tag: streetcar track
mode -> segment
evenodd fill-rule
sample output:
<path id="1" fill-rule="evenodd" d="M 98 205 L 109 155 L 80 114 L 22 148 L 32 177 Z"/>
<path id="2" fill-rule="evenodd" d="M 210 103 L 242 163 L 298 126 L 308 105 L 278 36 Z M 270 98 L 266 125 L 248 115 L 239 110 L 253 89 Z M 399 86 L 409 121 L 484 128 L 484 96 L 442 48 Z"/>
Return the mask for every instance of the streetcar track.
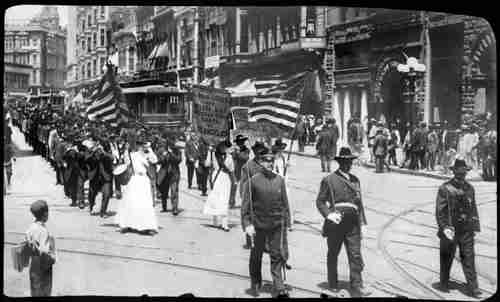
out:
<path id="1" fill-rule="evenodd" d="M 413 243 L 397 240 L 391 239 L 390 242 L 399 244 L 408 245 L 412 246 L 417 247 L 429 248 L 439 250 L 440 248 L 441 247 L 430 245 L 417 243 Z M 488 259 L 495 260 L 498 258 L 494 256 L 493 256 L 476 253 L 475 252 L 475 256 L 476 256 Z"/>
<path id="2" fill-rule="evenodd" d="M 58 249 L 59 252 L 66 253 L 79 254 L 107 258 L 112 258 L 142 262 L 152 263 L 183 268 L 188 270 L 208 272 L 209 273 L 236 278 L 242 280 L 250 281 L 250 277 L 240 274 L 221 270 L 208 268 L 199 266 L 176 263 L 159 260 L 150 259 L 141 257 L 137 257 L 118 255 L 106 253 L 101 253 L 84 251 L 78 250 L 62 249 Z M 318 291 L 309 289 L 294 285 L 288 284 L 286 285 L 291 289 L 317 295 L 320 296 L 323 292 Z M 17 245 L 17 243 L 6 241 L 4 241 L 4 244 Z M 272 284 L 272 281 L 267 280 L 263 280 L 263 284 L 264 283 Z"/>
<path id="3" fill-rule="evenodd" d="M 396 260 L 415 266 L 433 273 L 437 275 L 441 274 L 440 273 L 431 268 L 419 264 L 400 257 L 397 257 Z M 450 277 L 450 281 L 453 281 L 459 283 L 463 283 L 463 282 L 455 278 Z M 497 282 L 493 282 L 493 284 L 486 276 L 478 274 L 480 276 L 489 281 L 491 285 L 493 285 Z M 495 293 L 487 289 L 481 288 L 479 289 L 490 294 L 491 294 Z"/>

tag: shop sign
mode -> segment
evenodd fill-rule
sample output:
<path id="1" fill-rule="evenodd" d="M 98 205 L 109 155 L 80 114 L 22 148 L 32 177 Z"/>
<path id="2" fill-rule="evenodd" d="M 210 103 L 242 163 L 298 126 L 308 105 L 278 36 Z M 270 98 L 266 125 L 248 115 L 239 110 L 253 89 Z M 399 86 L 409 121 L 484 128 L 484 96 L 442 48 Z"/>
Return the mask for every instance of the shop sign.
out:
<path id="1" fill-rule="evenodd" d="M 218 55 L 216 56 L 206 57 L 205 60 L 205 68 L 218 68 L 220 63 L 220 56 Z"/>

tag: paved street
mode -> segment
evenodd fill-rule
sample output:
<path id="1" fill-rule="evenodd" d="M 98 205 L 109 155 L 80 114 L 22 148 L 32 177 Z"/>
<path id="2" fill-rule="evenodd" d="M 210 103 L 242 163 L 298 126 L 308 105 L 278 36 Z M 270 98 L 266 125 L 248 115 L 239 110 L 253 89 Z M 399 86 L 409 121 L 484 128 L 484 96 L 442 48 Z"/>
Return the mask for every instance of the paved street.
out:
<path id="1" fill-rule="evenodd" d="M 18 129 L 13 127 L 13 140 L 18 149 L 11 193 L 4 198 L 5 237 L 4 242 L 4 289 L 7 296 L 29 296 L 29 282 L 27 270 L 21 273 L 13 270 L 9 249 L 19 241 L 33 218 L 28 208 L 34 200 L 45 199 L 49 204 L 50 212 L 47 226 L 56 239 L 59 260 L 54 267 L 53 295 L 128 295 L 175 296 L 190 292 L 197 296 L 212 297 L 249 297 L 248 261 L 249 251 L 242 248 L 244 237 L 241 227 L 238 208 L 231 211 L 229 233 L 210 227 L 211 219 L 202 214 L 203 199 L 197 190 L 187 190 L 185 166 L 181 165 L 183 178 L 180 185 L 180 205 L 183 210 L 176 218 L 170 213 L 160 213 L 158 204 L 156 210 L 161 228 L 157 236 L 145 236 L 132 233 L 120 234 L 112 216 L 106 219 L 89 215 L 88 210 L 69 207 L 70 200 L 64 198 L 62 186 L 55 186 L 55 173 L 41 157 L 33 154 Z M 432 288 L 439 279 L 439 248 L 434 214 L 436 191 L 442 180 L 393 173 L 377 174 L 365 167 L 354 167 L 352 172 L 360 178 L 369 229 L 363 241 L 362 251 L 365 264 L 364 281 L 375 297 L 406 296 L 412 298 L 474 300 L 464 294 L 464 276 L 457 256 L 452 271 L 452 290 L 447 295 Z M 289 236 L 290 263 L 294 268 L 287 273 L 286 283 L 291 287 L 291 297 L 319 297 L 320 293 L 334 294 L 326 290 L 326 241 L 319 234 L 323 220 L 316 208 L 315 201 L 321 179 L 327 174 L 320 172 L 320 163 L 318 159 L 293 155 L 289 181 L 289 195 L 296 211 L 296 226 Z M 475 248 L 479 285 L 487 297 L 497 291 L 497 210 L 496 183 L 474 182 L 481 223 L 481 232 L 476 238 Z M 348 287 L 348 271 L 347 258 L 343 249 L 339 258 L 339 274 L 342 286 Z M 270 282 L 269 258 L 265 255 L 263 263 L 263 279 Z M 120 201 L 112 198 L 109 210 L 115 211 Z M 269 291 L 260 297 L 270 297 Z M 100 194 L 95 209 L 99 208 Z"/>

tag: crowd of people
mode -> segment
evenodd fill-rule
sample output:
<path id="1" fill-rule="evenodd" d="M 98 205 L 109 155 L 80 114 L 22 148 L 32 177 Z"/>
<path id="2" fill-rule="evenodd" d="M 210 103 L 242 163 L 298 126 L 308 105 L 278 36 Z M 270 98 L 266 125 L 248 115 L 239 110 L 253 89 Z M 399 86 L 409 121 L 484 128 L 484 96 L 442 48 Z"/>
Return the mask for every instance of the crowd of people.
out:
<path id="1" fill-rule="evenodd" d="M 133 230 L 143 234 L 153 235 L 159 231 L 158 220 L 154 208 L 158 195 L 161 202 L 162 212 L 166 212 L 169 196 L 174 217 L 180 213 L 179 198 L 180 165 L 183 159 L 179 135 L 166 129 L 160 130 L 129 124 L 114 126 L 87 120 L 69 111 L 63 117 L 46 105 L 40 106 L 27 105 L 9 109 L 13 124 L 19 128 L 35 152 L 47 160 L 55 170 L 56 184 L 64 186 L 64 192 L 72 207 L 87 208 L 92 215 L 97 193 L 102 193 L 100 217 L 109 218 L 108 203 L 113 194 L 119 200 L 115 220 L 122 233 Z M 264 252 L 269 253 L 272 278 L 276 297 L 287 297 L 286 270 L 290 269 L 287 233 L 293 230 L 293 205 L 288 198 L 287 173 L 292 165 L 283 152 L 288 145 L 277 138 L 272 146 L 258 141 L 250 148 L 246 145 L 247 137 L 239 135 L 232 141 L 224 139 L 212 144 L 205 138 L 192 131 L 187 131 L 184 149 L 184 157 L 187 170 L 187 188 L 192 191 L 194 179 L 201 196 L 207 196 L 202 212 L 213 218 L 213 226 L 229 232 L 228 211 L 241 202 L 241 221 L 246 239 L 245 248 L 250 249 L 249 270 L 252 295 L 258 296 L 262 288 L 262 257 Z M 358 156 L 348 147 L 336 148 L 339 132 L 334 119 L 328 119 L 318 134 L 316 148 L 321 156 L 323 172 L 329 173 L 321 182 L 316 202 L 317 209 L 324 218 L 323 233 L 328 246 L 327 269 L 329 289 L 338 291 L 337 259 L 342 245 L 346 246 L 349 262 L 351 293 L 357 296 L 368 296 L 371 292 L 364 287 L 361 275 L 364 265 L 361 253 L 361 242 L 367 222 L 361 196 L 361 181 L 349 171 Z M 455 160 L 453 164 L 445 164 L 454 174 L 454 178 L 441 186 L 438 193 L 436 214 L 441 244 L 441 290 L 448 290 L 449 271 L 458 240 L 468 287 L 472 296 L 480 297 L 474 264 L 473 233 L 480 231 L 474 192 L 471 185 L 465 181 L 465 175 L 471 169 L 465 160 Z M 30 209 L 36 219 L 26 233 L 26 242 L 33 256 L 30 269 L 31 291 L 33 296 L 50 296 L 52 285 L 52 265 L 56 262 L 55 244 L 45 225 L 48 218 L 49 205 L 44 201 L 36 201 Z M 436 159 L 426 153 L 440 150 L 439 140 L 450 146 L 447 127 L 440 135 L 435 129 L 427 130 L 424 122 L 418 129 L 406 131 L 404 142 L 408 143 L 410 150 L 402 164 L 420 168 L 425 163 Z M 393 123 L 388 130 L 382 122 L 371 121 L 373 125 L 367 132 L 373 158 L 377 163 L 377 169 L 386 164 L 386 155 L 394 164 L 396 159 L 389 146 L 400 144 L 399 130 Z M 353 119 L 349 125 L 350 143 L 355 151 L 361 148 L 363 131 L 359 119 Z M 340 167 L 331 174 L 331 160 L 337 161 Z M 88 200 L 85 202 L 84 185 L 89 182 Z M 427 146 L 431 142 L 438 147 L 432 149 Z M 459 188 L 463 194 L 455 194 L 455 188 Z"/>

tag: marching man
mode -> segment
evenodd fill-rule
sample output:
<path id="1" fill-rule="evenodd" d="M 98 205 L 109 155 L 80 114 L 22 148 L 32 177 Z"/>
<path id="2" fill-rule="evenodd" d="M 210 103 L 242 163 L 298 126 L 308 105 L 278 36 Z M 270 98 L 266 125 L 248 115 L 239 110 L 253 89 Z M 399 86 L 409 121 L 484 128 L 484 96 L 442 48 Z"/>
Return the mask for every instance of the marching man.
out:
<path id="1" fill-rule="evenodd" d="M 339 155 L 334 158 L 339 164 L 339 169 L 333 173 L 325 177 L 321 182 L 320 191 L 316 201 L 316 205 L 321 215 L 325 218 L 325 222 L 323 226 L 323 236 L 327 238 L 328 249 L 327 260 L 327 269 L 328 281 L 330 289 L 336 292 L 338 291 L 337 260 L 342 244 L 345 244 L 346 250 L 348 257 L 350 273 L 351 292 L 353 296 L 366 296 L 370 294 L 363 286 L 361 273 L 363 269 L 364 265 L 361 253 L 361 247 L 362 231 L 366 223 L 365 215 L 361 197 L 360 183 L 357 177 L 349 173 L 351 169 L 353 160 L 358 157 L 351 154 L 351 149 L 344 147 L 339 150 Z"/>
<path id="2" fill-rule="evenodd" d="M 480 232 L 480 226 L 475 197 L 474 188 L 465 179 L 466 174 L 471 168 L 467 166 L 465 160 L 461 159 L 456 159 L 454 165 L 449 168 L 453 171 L 454 176 L 451 180 L 444 183 L 439 189 L 436 201 L 436 218 L 439 229 L 438 234 L 440 241 L 440 291 L 449 292 L 449 280 L 451 267 L 458 245 L 460 252 L 460 259 L 467 283 L 470 295 L 476 298 L 480 298 L 482 294 L 478 287 L 477 274 L 476 275 L 474 256 L 474 236 L 476 232 Z"/>
<path id="3" fill-rule="evenodd" d="M 278 297 L 289 297 L 283 279 L 283 273 L 288 257 L 288 247 L 286 231 L 290 226 L 290 213 L 286 188 L 284 179 L 280 176 L 273 172 L 274 156 L 269 153 L 269 149 L 267 148 L 266 152 L 260 152 L 259 164 L 264 168 L 259 172 L 253 176 L 245 183 L 245 189 L 243 192 L 243 199 L 241 211 L 242 223 L 246 234 L 252 238 L 252 246 L 249 265 L 251 282 L 251 291 L 254 296 L 258 296 L 262 285 L 262 257 L 266 241 L 269 242 L 269 251 L 274 289 Z"/>

